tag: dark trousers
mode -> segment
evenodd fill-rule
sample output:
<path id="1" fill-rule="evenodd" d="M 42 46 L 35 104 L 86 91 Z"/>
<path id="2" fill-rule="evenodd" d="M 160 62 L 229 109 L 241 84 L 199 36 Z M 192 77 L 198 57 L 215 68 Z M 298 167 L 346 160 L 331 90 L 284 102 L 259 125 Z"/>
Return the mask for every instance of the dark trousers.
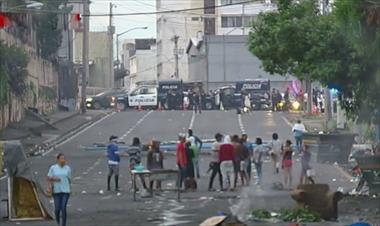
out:
<path id="1" fill-rule="evenodd" d="M 57 224 L 61 226 L 66 226 L 66 222 L 67 214 L 66 209 L 70 194 L 68 193 L 55 193 L 53 195 L 55 210 L 55 215 Z M 61 222 L 60 220 L 60 215 L 62 212 L 62 220 Z M 60 221 L 61 223 L 60 225 Z"/>
<path id="2" fill-rule="evenodd" d="M 220 163 L 216 162 L 213 162 L 212 165 L 212 172 L 209 183 L 209 188 L 210 190 L 213 186 L 213 182 L 215 178 L 215 177 L 218 173 L 219 177 L 220 188 L 223 189 L 223 180 L 221 171 L 220 167 Z"/>
<path id="3" fill-rule="evenodd" d="M 194 108 L 195 113 L 199 112 L 197 113 L 201 114 L 202 110 L 201 104 L 199 103 L 195 103 Z"/>
<path id="4" fill-rule="evenodd" d="M 182 184 L 183 184 L 187 176 L 187 168 L 185 167 L 179 167 L 179 171 L 180 175 L 178 176 L 180 176 L 179 183 L 178 187 L 181 188 L 182 188 Z"/>

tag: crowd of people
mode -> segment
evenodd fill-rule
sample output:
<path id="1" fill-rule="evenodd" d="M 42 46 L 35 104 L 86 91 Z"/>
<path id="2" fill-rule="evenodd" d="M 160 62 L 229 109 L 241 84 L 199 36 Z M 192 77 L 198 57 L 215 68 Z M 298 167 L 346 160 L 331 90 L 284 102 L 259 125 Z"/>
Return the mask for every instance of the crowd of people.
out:
<path id="1" fill-rule="evenodd" d="M 266 156 L 270 156 L 273 167 L 273 173 L 278 174 L 282 168 L 284 179 L 284 189 L 292 189 L 292 179 L 293 153 L 298 152 L 301 156 L 301 174 L 300 183 L 314 183 L 312 176 L 309 172 L 311 169 L 310 163 L 311 155 L 307 147 L 302 144 L 302 133 L 306 131 L 302 124 L 299 120 L 292 129 L 297 143 L 297 150 L 293 150 L 291 141 L 287 140 L 283 144 L 277 133 L 273 133 L 271 141 L 267 144 L 263 144 L 263 140 L 259 137 L 255 139 L 255 148 L 252 142 L 249 142 L 247 134 L 229 136 L 219 133 L 215 134 L 215 141 L 212 145 L 211 159 L 207 173 L 211 172 L 208 185 L 208 191 L 215 191 L 213 186 L 215 178 L 218 176 L 220 191 L 233 191 L 237 188 L 239 177 L 242 186 L 248 186 L 254 178 L 252 176 L 252 164 L 256 170 L 255 184 L 259 185 L 263 183 L 263 175 L 268 172 L 263 172 L 263 162 Z M 189 129 L 187 134 L 179 134 L 179 141 L 176 148 L 176 161 L 180 176 L 178 183 L 179 187 L 185 190 L 195 191 L 197 188 L 197 179 L 201 177 L 199 161 L 199 155 L 202 149 L 203 144 L 201 140 Z M 51 166 L 48 173 L 48 177 L 49 189 L 54 199 L 56 220 L 59 225 L 66 226 L 66 208 L 71 192 L 71 169 L 66 163 L 65 156 L 61 153 L 57 155 L 57 163 Z M 128 156 L 130 174 L 138 165 L 142 164 L 142 145 L 138 137 L 134 137 L 131 144 L 125 153 L 120 152 L 119 148 L 118 137 L 111 135 L 107 149 L 108 170 L 107 181 L 107 190 L 111 191 L 111 183 L 112 177 L 114 177 L 115 191 L 120 191 L 119 180 L 119 169 L 121 156 Z M 160 149 L 160 142 L 152 140 L 149 146 L 146 161 L 146 169 L 152 171 L 164 168 L 164 154 Z M 144 178 L 141 174 L 139 177 L 144 190 L 152 191 L 156 183 L 156 189 L 161 189 L 161 181 L 156 181 L 150 180 L 148 186 Z"/>

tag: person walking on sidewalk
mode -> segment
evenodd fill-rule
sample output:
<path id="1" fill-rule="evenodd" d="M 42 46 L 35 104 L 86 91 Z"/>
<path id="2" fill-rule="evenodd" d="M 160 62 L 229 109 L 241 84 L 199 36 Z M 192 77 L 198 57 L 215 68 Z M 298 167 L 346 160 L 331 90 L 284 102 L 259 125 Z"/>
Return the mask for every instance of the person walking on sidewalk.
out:
<path id="1" fill-rule="evenodd" d="M 312 177 L 314 176 L 313 174 L 314 172 L 310 164 L 311 158 L 311 153 L 309 150 L 309 146 L 305 145 L 302 151 L 301 162 L 301 171 L 300 180 L 300 184 L 306 184 L 309 182 L 314 185 L 314 181 Z"/>
<path id="2" fill-rule="evenodd" d="M 284 185 L 285 189 L 291 189 L 292 183 L 292 166 L 293 164 L 292 159 L 293 151 L 291 145 L 292 144 L 290 140 L 286 140 L 285 146 L 283 150 L 283 155 L 282 166 L 284 173 Z"/>
<path id="3" fill-rule="evenodd" d="M 227 134 L 224 138 L 224 143 L 220 146 L 219 157 L 220 166 L 223 179 L 223 181 L 225 185 L 223 190 L 225 190 L 228 188 L 231 190 L 233 190 L 232 186 L 232 182 L 231 178 L 234 173 L 234 147 L 231 143 L 230 138 Z"/>
<path id="4" fill-rule="evenodd" d="M 132 145 L 128 147 L 127 152 L 127 153 L 129 157 L 129 167 L 130 171 L 134 170 L 136 166 L 141 164 L 141 143 L 139 138 L 138 137 L 134 137 L 132 141 Z M 147 188 L 144 177 L 140 174 L 139 176 L 144 189 L 148 189 Z"/>
<path id="5" fill-rule="evenodd" d="M 244 153 L 249 156 L 245 159 L 245 166 L 244 170 L 246 171 L 247 179 L 247 184 L 249 185 L 251 180 L 252 166 L 253 149 L 252 143 L 248 142 L 248 135 L 246 134 L 242 134 L 241 138 L 241 142 L 244 147 L 244 151 L 249 153 Z"/>
<path id="6" fill-rule="evenodd" d="M 110 191 L 111 189 L 110 184 L 112 176 L 114 175 L 115 183 L 115 190 L 119 192 L 119 168 L 120 158 L 119 149 L 117 143 L 117 141 L 118 137 L 113 135 L 109 138 L 109 143 L 107 147 L 108 168 L 109 170 L 107 180 L 107 190 Z"/>
<path id="7" fill-rule="evenodd" d="M 279 173 L 279 169 L 280 165 L 279 160 L 280 162 L 281 154 L 283 149 L 283 145 L 281 141 L 279 138 L 277 133 L 273 133 L 272 136 L 272 140 L 270 144 L 271 151 L 270 154 L 271 157 L 274 170 L 274 173 L 277 174 Z"/>
<path id="8" fill-rule="evenodd" d="M 263 145 L 262 140 L 259 136 L 257 139 L 256 137 L 256 145 L 257 145 L 254 150 L 253 157 L 256 170 L 257 178 L 256 182 L 254 183 L 257 185 L 261 185 L 262 183 L 262 170 L 263 160 L 265 152 L 265 148 Z"/>
<path id="9" fill-rule="evenodd" d="M 196 173 L 197 178 L 199 179 L 200 177 L 199 157 L 199 152 L 201 151 L 203 144 L 202 140 L 194 134 L 192 129 L 188 129 L 188 138 L 191 142 L 193 146 L 194 154 L 193 163 Z"/>
<path id="10" fill-rule="evenodd" d="M 160 146 L 159 148 L 160 143 L 157 141 L 155 141 L 153 140 L 150 145 L 149 150 L 147 156 L 147 169 L 151 171 L 162 169 L 164 168 L 163 163 L 164 155 L 162 151 L 160 151 Z M 157 189 L 161 189 L 161 182 L 162 181 L 158 180 L 156 182 L 156 187 Z M 152 179 L 149 184 L 149 187 L 152 192 L 153 189 L 153 185 L 154 181 Z"/>
<path id="11" fill-rule="evenodd" d="M 51 186 L 54 202 L 55 212 L 55 216 L 57 224 L 61 226 L 66 226 L 67 212 L 66 210 L 71 191 L 71 169 L 66 163 L 64 155 L 61 153 L 59 153 L 56 158 L 57 158 L 57 163 L 51 166 L 48 172 L 48 181 Z M 62 214 L 62 222 L 61 219 L 61 212 Z"/>
<path id="12" fill-rule="evenodd" d="M 218 174 L 220 186 L 220 189 L 223 190 L 223 179 L 220 167 L 219 156 L 220 147 L 222 144 L 223 135 L 219 133 L 218 132 L 215 136 L 215 141 L 212 146 L 212 160 L 210 163 L 210 169 L 212 170 L 211 177 L 210 177 L 208 190 L 210 191 L 214 191 L 216 189 L 213 189 L 213 182 L 216 175 Z"/>
<path id="13" fill-rule="evenodd" d="M 302 124 L 301 120 L 297 120 L 296 124 L 293 126 L 292 130 L 296 143 L 298 153 L 299 152 L 301 151 L 302 145 L 302 141 L 303 135 L 306 131 L 307 132 L 305 127 L 304 124 Z"/>

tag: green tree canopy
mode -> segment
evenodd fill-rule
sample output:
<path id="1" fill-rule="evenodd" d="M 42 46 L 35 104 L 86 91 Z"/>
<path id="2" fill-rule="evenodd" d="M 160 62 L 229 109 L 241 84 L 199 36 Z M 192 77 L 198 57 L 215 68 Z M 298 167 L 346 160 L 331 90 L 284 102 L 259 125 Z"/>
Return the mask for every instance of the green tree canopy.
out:
<path id="1" fill-rule="evenodd" d="M 359 41 L 354 37 L 359 34 L 355 28 L 351 33 L 347 32 L 350 27 L 354 28 L 359 22 L 358 16 L 362 16 L 363 22 L 365 19 L 362 6 L 355 5 L 356 0 L 338 0 L 333 14 L 323 15 L 320 11 L 316 0 L 303 0 L 298 3 L 288 0 L 279 0 L 278 11 L 262 14 L 252 23 L 252 31 L 249 36 L 249 50 L 260 59 L 265 70 L 272 74 L 276 73 L 284 75 L 292 74 L 301 79 L 308 78 L 329 86 L 339 88 L 343 106 L 347 111 L 350 117 L 354 118 L 358 116 L 362 119 L 370 120 L 369 114 L 364 114 L 363 109 L 372 114 L 377 111 L 379 98 L 374 96 L 380 88 L 376 83 L 367 82 L 370 79 L 375 80 L 379 78 L 378 73 L 378 52 L 379 45 L 375 48 L 376 35 L 367 40 L 371 46 L 371 55 L 367 51 L 359 50 L 361 44 L 354 44 Z M 351 2 L 358 10 L 351 14 L 345 2 Z M 351 23 L 344 23 L 348 15 L 351 19 Z"/>
<path id="2" fill-rule="evenodd" d="M 3 105 L 8 103 L 9 97 L 9 93 L 11 92 L 18 96 L 24 95 L 26 90 L 26 78 L 28 74 L 27 67 L 29 59 L 25 51 L 15 46 L 8 46 L 1 42 L 0 43 L 0 104 Z"/>

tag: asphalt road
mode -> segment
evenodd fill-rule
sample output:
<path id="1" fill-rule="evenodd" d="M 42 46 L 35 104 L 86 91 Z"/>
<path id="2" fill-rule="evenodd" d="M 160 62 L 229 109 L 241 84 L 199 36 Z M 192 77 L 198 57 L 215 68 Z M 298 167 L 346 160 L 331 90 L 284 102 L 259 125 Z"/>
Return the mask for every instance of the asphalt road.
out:
<path id="1" fill-rule="evenodd" d="M 72 194 L 69 201 L 68 212 L 68 225 L 78 226 L 113 225 L 197 225 L 207 217 L 215 215 L 220 211 L 238 213 L 257 207 L 278 209 L 284 207 L 291 207 L 294 203 L 290 198 L 287 191 L 275 191 L 271 188 L 273 183 L 282 179 L 280 175 L 274 175 L 269 162 L 264 165 L 264 184 L 260 187 L 252 186 L 233 192 L 207 192 L 208 176 L 206 172 L 211 157 L 207 155 L 201 155 L 201 178 L 198 182 L 198 191 L 193 193 L 183 193 L 181 202 L 177 202 L 175 193 L 171 191 L 158 194 L 153 198 L 139 198 L 135 203 L 132 199 L 131 184 L 128 169 L 127 159 L 122 159 L 120 180 L 122 192 L 105 192 L 106 184 L 107 165 L 105 153 L 83 151 L 81 147 L 96 142 L 106 142 L 110 135 L 116 135 L 129 144 L 134 136 L 138 136 L 145 144 L 152 139 L 164 141 L 176 140 L 178 132 L 185 132 L 191 127 L 200 138 L 213 138 L 216 132 L 227 134 L 236 134 L 247 133 L 251 139 L 259 136 L 266 140 L 271 138 L 273 132 L 279 133 L 282 140 L 291 138 L 290 126 L 281 113 L 276 113 L 260 111 L 238 116 L 235 111 L 205 111 L 201 114 L 196 115 L 189 111 L 146 111 L 140 112 L 131 111 L 116 113 L 106 117 L 45 156 L 31 159 L 34 173 L 41 183 L 45 185 L 46 176 L 49 166 L 55 162 L 55 156 L 59 151 L 65 154 L 68 163 L 73 171 L 73 177 Z M 332 166 L 318 166 L 316 168 L 320 182 L 329 183 L 332 189 L 342 186 L 346 189 L 352 189 L 353 185 L 348 178 L 339 172 Z M 164 164 L 166 168 L 175 168 L 175 157 L 171 154 L 166 154 Z M 43 222 L 22 222 L 17 224 L 26 225 L 55 225 L 53 221 Z M 298 181 L 299 163 L 294 170 L 294 184 Z M 1 198 L 5 196 L 5 180 L 1 181 Z M 17 223 L 1 221 L 1 225 L 14 225 Z M 218 188 L 216 181 L 214 187 Z M 105 191 L 101 195 L 100 190 Z M 4 213 L 3 208 L 0 213 Z"/>

